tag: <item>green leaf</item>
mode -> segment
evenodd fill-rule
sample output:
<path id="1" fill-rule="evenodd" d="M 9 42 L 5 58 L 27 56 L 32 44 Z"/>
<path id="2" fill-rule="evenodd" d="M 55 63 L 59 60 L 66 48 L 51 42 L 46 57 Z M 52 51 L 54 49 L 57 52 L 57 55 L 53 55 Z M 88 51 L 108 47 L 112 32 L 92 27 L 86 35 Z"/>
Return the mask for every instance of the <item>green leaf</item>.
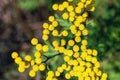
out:
<path id="1" fill-rule="evenodd" d="M 67 20 L 65 20 L 61 17 L 59 15 L 55 14 L 56 19 L 63 28 L 63 29 L 68 30 L 71 24 L 72 26 L 72 23 Z"/>
<path id="2" fill-rule="evenodd" d="M 45 41 L 45 44 L 48 45 L 49 49 L 49 51 L 44 53 L 46 56 L 52 56 L 56 54 L 57 54 L 59 53 L 55 51 L 53 47 L 50 43 L 49 41 Z"/>

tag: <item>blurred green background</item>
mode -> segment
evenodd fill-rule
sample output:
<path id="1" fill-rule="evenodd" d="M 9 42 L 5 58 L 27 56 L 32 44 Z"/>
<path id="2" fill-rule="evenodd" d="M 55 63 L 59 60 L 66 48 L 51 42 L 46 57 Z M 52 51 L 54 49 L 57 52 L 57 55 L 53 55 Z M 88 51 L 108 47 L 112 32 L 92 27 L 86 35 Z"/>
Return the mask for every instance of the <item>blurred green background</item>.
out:
<path id="1" fill-rule="evenodd" d="M 27 73 L 22 73 L 24 74 L 17 72 L 16 66 L 10 56 L 11 52 L 15 50 L 16 51 L 17 51 L 21 54 L 27 52 L 29 52 L 31 47 L 30 43 L 30 39 L 35 36 L 36 37 L 42 42 L 41 38 L 42 32 L 41 34 L 42 28 L 42 23 L 47 20 L 47 16 L 54 14 L 54 13 L 51 8 L 52 4 L 56 2 L 59 3 L 65 0 L 0 0 L 0 80 L 32 80 L 30 79 L 26 79 L 25 75 L 27 75 Z M 107 80 L 119 80 L 120 78 L 120 0 L 96 0 L 95 4 L 96 8 L 95 12 L 91 13 L 90 12 L 89 18 L 87 23 L 87 27 L 89 31 L 88 41 L 89 43 L 89 48 L 96 49 L 97 49 L 99 53 L 98 58 L 101 61 L 102 67 L 103 72 L 107 72 L 109 75 L 109 79 Z M 37 80 L 38 78 L 34 79 Z"/>

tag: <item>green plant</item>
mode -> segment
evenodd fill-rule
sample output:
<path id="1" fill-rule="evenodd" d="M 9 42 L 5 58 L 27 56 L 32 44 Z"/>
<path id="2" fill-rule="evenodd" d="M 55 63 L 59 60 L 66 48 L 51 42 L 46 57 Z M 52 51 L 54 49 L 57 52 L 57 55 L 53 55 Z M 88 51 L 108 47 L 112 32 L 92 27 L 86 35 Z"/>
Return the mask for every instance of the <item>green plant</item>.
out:
<path id="1" fill-rule="evenodd" d="M 18 4 L 21 9 L 26 10 L 33 10 L 40 6 L 45 5 L 46 1 L 47 0 L 18 0 Z"/>
<path id="2" fill-rule="evenodd" d="M 15 63 L 19 65 L 18 70 L 19 72 L 23 72 L 26 70 L 24 69 L 30 68 L 29 74 L 31 77 L 35 77 L 38 71 L 46 73 L 45 75 L 45 79 L 43 76 L 43 79 L 50 80 L 57 80 L 58 78 L 65 77 L 61 79 L 63 80 L 67 79 L 74 80 L 88 80 L 93 79 L 91 80 L 97 79 L 97 80 L 101 79 L 102 80 L 106 80 L 107 78 L 107 74 L 101 71 L 100 66 L 101 66 L 99 61 L 97 58 L 98 53 L 97 50 L 89 48 L 87 39 L 88 31 L 86 27 L 87 26 L 86 22 L 89 14 L 88 12 L 96 10 L 95 9 L 94 5 L 93 7 L 94 0 L 70 0 L 57 4 L 56 2 L 52 7 L 54 11 L 56 11 L 55 15 L 53 16 L 49 16 L 48 21 L 50 22 L 45 22 L 43 25 L 43 34 L 42 39 L 44 40 L 44 44 L 39 43 L 38 39 L 36 38 L 32 38 L 31 43 L 34 46 L 35 50 L 34 54 L 30 55 L 26 55 L 21 58 L 22 57 L 19 57 L 17 52 L 13 52 L 12 54 L 12 58 L 15 59 Z M 59 63 L 56 62 L 59 61 Z"/>

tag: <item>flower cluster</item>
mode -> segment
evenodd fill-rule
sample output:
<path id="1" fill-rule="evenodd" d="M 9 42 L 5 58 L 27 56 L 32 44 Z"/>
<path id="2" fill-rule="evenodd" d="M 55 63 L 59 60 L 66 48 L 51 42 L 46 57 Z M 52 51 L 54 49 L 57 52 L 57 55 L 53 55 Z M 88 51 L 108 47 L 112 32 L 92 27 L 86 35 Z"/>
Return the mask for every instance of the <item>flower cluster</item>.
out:
<path id="1" fill-rule="evenodd" d="M 39 71 L 44 71 L 45 69 L 45 65 L 46 64 L 42 63 L 42 53 L 38 51 L 37 50 L 34 54 L 34 57 L 33 57 L 30 55 L 25 55 L 25 57 L 23 58 L 19 57 L 17 52 L 13 52 L 12 55 L 11 55 L 14 60 L 17 65 L 18 63 L 19 68 L 18 66 L 18 71 L 20 72 L 24 72 L 25 70 L 26 69 L 31 67 L 31 70 L 29 72 L 29 76 L 34 77 L 36 76 L 36 72 Z M 35 38 L 34 37 L 31 41 L 31 42 L 34 46 L 36 44 L 38 40 Z M 37 48 L 38 50 L 41 48 L 41 44 L 37 44 L 36 46 L 36 50 Z M 46 45 L 42 47 L 44 47 L 44 51 L 45 49 L 47 52 L 48 48 L 47 50 L 48 47 Z"/>
<path id="2" fill-rule="evenodd" d="M 34 77 L 37 71 L 43 71 L 47 68 L 44 66 L 48 64 L 46 62 L 52 57 L 50 57 L 45 54 L 49 54 L 54 56 L 53 57 L 57 55 L 63 55 L 63 57 L 64 63 L 60 66 L 55 69 L 57 70 L 48 70 L 47 74 L 46 75 L 46 80 L 58 80 L 58 77 L 60 77 L 62 73 L 66 79 L 71 79 L 72 77 L 76 77 L 77 79 L 78 80 L 106 80 L 107 78 L 107 74 L 102 72 L 100 69 L 101 64 L 100 63 L 97 59 L 98 52 L 94 49 L 90 49 L 87 47 L 88 43 L 86 37 L 88 35 L 88 31 L 86 27 L 85 27 L 89 11 L 94 11 L 95 9 L 95 7 L 91 5 L 94 3 L 94 0 L 68 0 L 66 1 L 65 1 L 60 4 L 56 4 L 56 3 L 52 6 L 53 10 L 57 13 L 59 13 L 59 15 L 56 14 L 55 16 L 49 16 L 48 21 L 50 22 L 44 22 L 43 25 L 43 32 L 42 39 L 44 40 L 45 44 L 43 45 L 39 43 L 38 44 L 38 39 L 34 38 L 31 41 L 32 45 L 34 45 L 36 49 L 36 51 L 34 54 L 34 56 L 26 55 L 23 59 L 19 57 L 18 58 L 18 53 L 14 52 L 12 53 L 12 57 L 19 66 L 18 68 L 19 72 L 24 72 L 26 68 L 32 67 L 30 71 L 29 70 L 29 75 L 32 77 Z M 45 61 L 43 58 L 43 56 L 47 58 Z"/>

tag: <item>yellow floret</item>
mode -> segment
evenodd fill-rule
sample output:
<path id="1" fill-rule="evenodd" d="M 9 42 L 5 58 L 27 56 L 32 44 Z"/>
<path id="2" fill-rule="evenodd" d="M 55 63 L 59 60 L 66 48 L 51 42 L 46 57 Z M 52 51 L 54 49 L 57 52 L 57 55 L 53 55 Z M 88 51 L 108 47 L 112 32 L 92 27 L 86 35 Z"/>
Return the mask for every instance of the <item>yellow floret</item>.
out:
<path id="1" fill-rule="evenodd" d="M 24 72 L 25 71 L 25 67 L 18 67 L 18 71 L 20 72 Z"/>
<path id="2" fill-rule="evenodd" d="M 75 36 L 80 37 L 81 35 L 81 31 L 77 31 L 77 34 L 76 32 Z"/>
<path id="3" fill-rule="evenodd" d="M 88 41 L 87 43 L 87 40 L 82 40 L 82 45 L 87 45 Z"/>
<path id="4" fill-rule="evenodd" d="M 65 2 L 64 0 L 63 5 L 66 9 L 69 5 L 70 4 L 66 1 Z"/>
<path id="5" fill-rule="evenodd" d="M 53 30 L 52 33 L 53 36 L 58 36 L 59 32 L 58 34 L 58 30 Z"/>
<path id="6" fill-rule="evenodd" d="M 87 0 L 82 0 L 80 1 L 84 3 L 86 1 Z"/>
<path id="7" fill-rule="evenodd" d="M 65 7 L 64 6 L 63 4 L 60 4 L 58 8 L 60 10 L 58 11 L 63 11 Z"/>
<path id="8" fill-rule="evenodd" d="M 71 77 L 72 76 L 68 73 L 66 73 L 65 76 L 66 79 L 70 79 Z"/>
<path id="9" fill-rule="evenodd" d="M 95 12 L 95 7 L 91 7 L 89 10 L 93 12 L 94 10 Z"/>
<path id="10" fill-rule="evenodd" d="M 42 61 L 42 59 L 38 57 L 35 59 L 35 62 L 36 64 L 40 64 Z"/>
<path id="11" fill-rule="evenodd" d="M 103 73 L 102 76 L 102 80 L 106 80 L 108 76 L 106 73 Z"/>
<path id="12" fill-rule="evenodd" d="M 26 65 L 24 61 L 22 61 L 19 63 L 19 67 L 25 67 L 25 65 Z"/>
<path id="13" fill-rule="evenodd" d="M 32 68 L 34 72 L 35 70 L 35 72 L 39 70 L 39 69 L 38 65 L 33 65 Z"/>
<path id="14" fill-rule="evenodd" d="M 75 16 L 75 12 L 73 11 L 72 11 L 69 13 L 70 17 L 74 17 Z"/>
<path id="15" fill-rule="evenodd" d="M 59 45 L 59 42 L 56 40 L 55 39 L 52 43 L 52 44 L 54 47 Z"/>
<path id="16" fill-rule="evenodd" d="M 91 80 L 90 77 L 85 77 L 85 80 Z"/>
<path id="17" fill-rule="evenodd" d="M 49 16 L 48 20 L 51 22 L 53 22 L 55 20 L 54 16 Z"/>
<path id="18" fill-rule="evenodd" d="M 61 46 L 62 46 L 66 45 L 66 41 L 63 39 L 61 39 Z"/>
<path id="19" fill-rule="evenodd" d="M 48 45 L 44 45 L 42 48 L 43 51 L 46 52 L 50 49 L 49 48 Z"/>
<path id="20" fill-rule="evenodd" d="M 31 70 L 29 72 L 29 76 L 31 77 L 35 77 L 36 74 L 35 71 Z"/>
<path id="21" fill-rule="evenodd" d="M 37 44 L 36 47 L 36 48 L 39 52 L 42 48 L 42 44 Z"/>
<path id="22" fill-rule="evenodd" d="M 45 65 L 44 64 L 40 64 L 39 67 L 39 68 L 40 71 L 44 71 L 45 69 Z"/>
<path id="23" fill-rule="evenodd" d="M 69 0 L 67 1 L 72 2 L 74 0 Z"/>
<path id="24" fill-rule="evenodd" d="M 73 34 L 76 34 L 77 30 L 76 28 L 75 30 L 71 30 L 72 35 Z"/>
<path id="25" fill-rule="evenodd" d="M 76 29 L 76 26 L 75 25 L 71 25 L 70 28 L 71 32 L 72 31 Z"/>
<path id="26" fill-rule="evenodd" d="M 58 67 L 57 70 L 58 71 L 61 73 L 63 72 L 63 68 L 62 67 Z"/>
<path id="27" fill-rule="evenodd" d="M 72 21 L 70 22 L 74 21 L 75 18 L 73 17 L 69 17 L 69 21 Z"/>
<path id="28" fill-rule="evenodd" d="M 43 22 L 43 28 L 47 29 L 49 25 L 49 24 L 45 22 L 44 24 Z"/>
<path id="29" fill-rule="evenodd" d="M 64 61 L 66 61 L 66 62 L 70 60 L 70 57 L 68 56 L 64 56 Z"/>
<path id="30" fill-rule="evenodd" d="M 88 30 L 86 29 L 85 28 L 82 32 L 82 34 L 86 36 L 87 34 L 88 36 Z"/>
<path id="31" fill-rule="evenodd" d="M 75 12 L 79 14 L 80 12 L 81 14 L 81 10 L 82 11 L 80 7 L 76 7 L 75 10 Z"/>
<path id="32" fill-rule="evenodd" d="M 73 11 L 74 9 L 75 8 L 71 5 L 72 6 L 68 6 L 67 9 L 69 12 Z"/>
<path id="33" fill-rule="evenodd" d="M 83 17 L 88 17 L 88 13 L 86 12 L 84 12 L 82 16 Z"/>
<path id="34" fill-rule="evenodd" d="M 80 24 L 80 22 L 78 21 L 74 21 L 74 25 L 76 26 L 79 26 Z"/>
<path id="35" fill-rule="evenodd" d="M 65 30 L 63 31 L 62 32 L 63 37 L 64 36 L 68 36 L 68 32 L 69 31 Z"/>
<path id="36" fill-rule="evenodd" d="M 48 30 L 53 31 L 55 27 L 53 26 L 55 25 L 50 25 L 48 29 Z"/>
<path id="37" fill-rule="evenodd" d="M 44 29 L 43 32 L 43 34 L 47 34 L 45 35 L 50 34 L 50 31 L 48 29 Z"/>
<path id="38" fill-rule="evenodd" d="M 73 51 L 78 52 L 79 50 L 79 46 L 78 45 L 74 45 L 73 47 Z"/>
<path id="39" fill-rule="evenodd" d="M 90 49 L 88 49 L 87 52 L 88 54 L 92 54 L 92 50 Z"/>
<path id="40" fill-rule="evenodd" d="M 26 61 L 31 61 L 32 57 L 30 55 L 26 55 L 25 58 Z"/>
<path id="41" fill-rule="evenodd" d="M 38 39 L 36 38 L 32 38 L 31 43 L 32 45 L 36 45 L 38 43 Z"/>
<path id="42" fill-rule="evenodd" d="M 57 21 L 53 21 L 52 23 L 53 27 L 57 27 L 58 26 L 58 22 Z"/>
<path id="43" fill-rule="evenodd" d="M 42 54 L 39 52 L 35 52 L 34 56 L 37 58 L 40 58 Z"/>
<path id="44" fill-rule="evenodd" d="M 93 54 L 92 52 L 93 56 L 97 56 L 98 55 L 98 51 L 97 50 L 93 50 Z"/>
<path id="45" fill-rule="evenodd" d="M 62 68 L 65 69 L 66 69 L 67 65 L 66 64 L 62 64 Z"/>
<path id="46" fill-rule="evenodd" d="M 12 52 L 11 57 L 14 59 L 18 57 L 18 53 L 16 52 Z"/>
<path id="47" fill-rule="evenodd" d="M 18 64 L 22 61 L 21 57 L 17 57 L 16 59 L 15 57 L 15 63 Z"/>
<path id="48" fill-rule="evenodd" d="M 82 39 L 78 36 L 76 37 L 75 38 L 75 42 L 79 43 L 81 40 Z"/>
<path id="49" fill-rule="evenodd" d="M 35 61 L 33 60 L 31 60 L 30 64 L 32 67 L 35 63 Z"/>
<path id="50" fill-rule="evenodd" d="M 44 41 L 48 40 L 48 35 L 43 35 L 42 38 Z"/>
<path id="51" fill-rule="evenodd" d="M 82 16 L 78 16 L 76 19 L 77 21 L 81 23 L 83 21 L 83 17 Z"/>
<path id="52" fill-rule="evenodd" d="M 78 58 L 80 54 L 81 53 L 75 52 L 73 56 L 76 58 Z"/>
<path id="53" fill-rule="evenodd" d="M 58 4 L 53 4 L 52 9 L 54 10 L 58 10 Z"/>
<path id="54" fill-rule="evenodd" d="M 84 7 L 84 4 L 81 2 L 79 2 L 78 5 L 81 9 L 82 8 Z"/>
<path id="55" fill-rule="evenodd" d="M 62 14 L 62 18 L 64 19 L 68 19 L 69 16 L 67 12 L 66 12 Z"/>
<path id="56" fill-rule="evenodd" d="M 69 46 L 73 46 L 75 44 L 74 40 L 69 40 L 68 43 Z"/>
<path id="57" fill-rule="evenodd" d="M 80 31 L 84 30 L 85 26 L 82 24 L 80 24 L 79 29 L 80 30 L 82 30 Z"/>
<path id="58" fill-rule="evenodd" d="M 48 73 L 47 73 L 49 77 L 53 77 L 54 76 L 54 72 L 52 71 L 48 71 Z"/>
<path id="59" fill-rule="evenodd" d="M 55 71 L 55 76 L 59 77 L 60 76 L 60 72 L 59 71 Z"/>

